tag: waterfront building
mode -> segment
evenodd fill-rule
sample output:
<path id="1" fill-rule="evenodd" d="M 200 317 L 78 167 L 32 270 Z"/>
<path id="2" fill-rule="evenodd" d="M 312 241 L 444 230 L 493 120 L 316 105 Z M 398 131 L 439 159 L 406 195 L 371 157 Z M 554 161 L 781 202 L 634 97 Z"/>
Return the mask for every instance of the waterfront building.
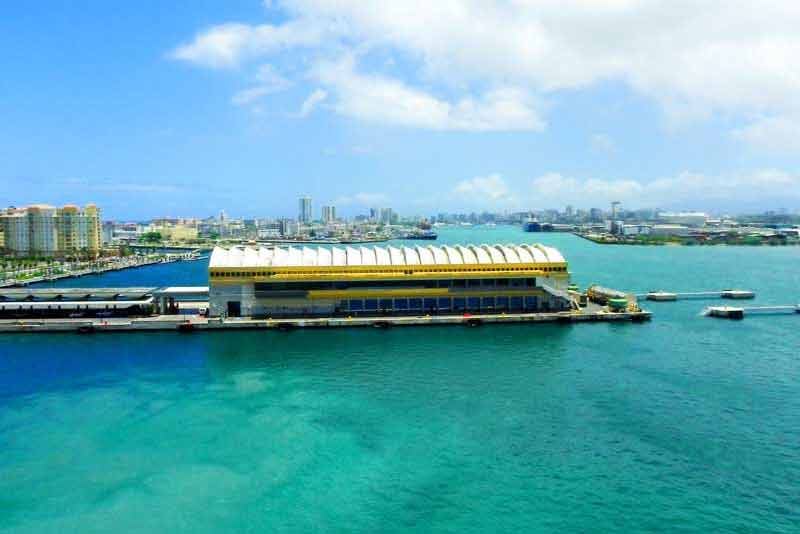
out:
<path id="1" fill-rule="evenodd" d="M 307 224 L 311 223 L 313 220 L 312 201 L 311 197 L 306 196 L 299 199 L 299 207 L 298 220 L 300 223 Z"/>
<path id="2" fill-rule="evenodd" d="M 215 248 L 209 263 L 210 315 L 215 316 L 286 317 L 322 316 L 526 312 L 569 310 L 574 304 L 565 290 L 569 283 L 567 263 L 558 250 L 545 245 L 496 245 L 327 248 L 294 247 L 258 248 L 251 247 Z"/>
<path id="3" fill-rule="evenodd" d="M 704 226 L 709 217 L 708 213 L 700 212 L 662 212 L 658 214 L 658 219 L 662 221 L 666 224 L 691 226 L 696 227 Z"/>
<path id="4" fill-rule="evenodd" d="M 336 221 L 336 210 L 335 206 L 322 206 L 321 211 L 322 223 L 328 223 Z"/>
<path id="5" fill-rule="evenodd" d="M 90 204 L 81 209 L 73 205 L 68 205 L 61 208 L 42 204 L 21 208 L 11 208 L 5 211 L 0 218 L 5 234 L 4 252 L 18 256 L 31 256 L 60 257 L 77 253 L 97 257 L 102 246 L 100 211 L 95 205 Z"/>
<path id="6" fill-rule="evenodd" d="M 171 241 L 181 241 L 196 240 L 198 237 L 198 229 L 196 225 L 178 224 L 164 224 L 160 225 L 151 225 L 148 231 L 159 233 L 164 240 Z"/>

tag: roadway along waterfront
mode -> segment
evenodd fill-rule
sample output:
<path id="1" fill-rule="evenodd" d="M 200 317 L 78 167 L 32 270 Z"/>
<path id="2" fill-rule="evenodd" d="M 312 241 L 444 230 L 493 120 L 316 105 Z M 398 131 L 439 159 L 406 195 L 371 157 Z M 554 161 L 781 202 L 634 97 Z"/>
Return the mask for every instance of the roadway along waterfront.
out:
<path id="1" fill-rule="evenodd" d="M 250 331 L 188 335 L 171 332 L 97 336 L 0 334 L 0 493 L 0 530 L 14 532 L 313 531 L 332 523 L 347 531 L 452 532 L 796 532 L 800 517 L 796 496 L 800 493 L 800 330 L 795 315 L 754 316 L 742 322 L 701 319 L 703 307 L 726 303 L 686 299 L 666 304 L 643 302 L 654 320 L 635 326 L 612 323 L 411 328 Z M 439 228 L 439 243 L 544 242 L 561 250 L 580 289 L 596 284 L 642 294 L 661 289 L 682 293 L 700 289 L 747 288 L 757 294 L 746 306 L 800 302 L 800 247 L 640 247 L 597 245 L 569 234 L 527 234 L 514 227 Z M 205 261 L 159 265 L 54 282 L 50 286 L 208 286 Z"/>

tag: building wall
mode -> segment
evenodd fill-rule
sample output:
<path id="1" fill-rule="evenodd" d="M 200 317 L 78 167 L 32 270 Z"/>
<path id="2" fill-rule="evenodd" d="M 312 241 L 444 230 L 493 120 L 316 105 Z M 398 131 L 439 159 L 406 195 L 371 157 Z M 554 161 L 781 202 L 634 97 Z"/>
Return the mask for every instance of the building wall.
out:
<path id="1" fill-rule="evenodd" d="M 467 279 L 441 279 L 413 280 L 414 285 L 427 283 L 428 287 L 403 287 L 398 280 L 367 280 L 364 287 L 347 287 L 343 289 L 316 288 L 331 282 L 303 284 L 296 289 L 286 289 L 291 284 L 283 284 L 277 289 L 269 289 L 274 284 L 249 281 L 243 282 L 210 280 L 210 315 L 223 316 L 234 314 L 237 307 L 241 316 L 270 317 L 391 314 L 458 313 L 462 312 L 487 313 L 506 311 L 558 311 L 570 309 L 571 303 L 567 296 L 561 296 L 556 286 L 563 285 L 564 278 L 538 277 L 491 277 L 473 279 L 474 287 L 466 287 Z M 228 307 L 230 302 L 235 303 L 233 308 Z M 382 282 L 384 287 L 375 287 Z"/>
<path id="2" fill-rule="evenodd" d="M 66 206 L 60 209 L 44 205 L 36 205 L 26 208 L 10 210 L 0 217 L 6 238 L 3 249 L 8 253 L 20 256 L 62 256 L 73 253 L 86 253 L 96 256 L 102 248 L 102 242 L 100 230 L 100 214 L 95 205 L 88 205 L 82 210 L 75 206 Z"/>

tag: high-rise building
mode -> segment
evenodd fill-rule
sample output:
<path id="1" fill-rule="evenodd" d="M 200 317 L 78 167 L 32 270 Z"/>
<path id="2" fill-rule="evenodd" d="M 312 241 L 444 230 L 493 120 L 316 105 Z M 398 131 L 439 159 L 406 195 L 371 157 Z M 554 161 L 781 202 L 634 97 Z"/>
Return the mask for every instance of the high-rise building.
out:
<path id="1" fill-rule="evenodd" d="M 372 222 L 378 222 L 379 218 L 379 212 L 378 208 L 370 208 L 369 220 Z"/>
<path id="2" fill-rule="evenodd" d="M 298 221 L 302 223 L 309 223 L 313 221 L 312 202 L 311 197 L 306 196 L 299 198 L 299 208 Z"/>
<path id="3" fill-rule="evenodd" d="M 393 214 L 391 208 L 381 208 L 379 215 L 379 222 L 386 224 L 391 224 L 393 219 Z"/>
<path id="4" fill-rule="evenodd" d="M 0 216 L 5 236 L 4 251 L 19 256 L 64 256 L 69 254 L 78 253 L 97 257 L 102 246 L 101 226 L 99 209 L 92 203 L 81 209 L 73 205 L 68 205 L 61 208 L 41 204 L 19 209 L 11 208 L 7 210 Z"/>
<path id="5" fill-rule="evenodd" d="M 328 223 L 332 222 L 336 220 L 336 210 L 335 206 L 322 206 L 321 211 L 321 216 L 323 223 Z"/>

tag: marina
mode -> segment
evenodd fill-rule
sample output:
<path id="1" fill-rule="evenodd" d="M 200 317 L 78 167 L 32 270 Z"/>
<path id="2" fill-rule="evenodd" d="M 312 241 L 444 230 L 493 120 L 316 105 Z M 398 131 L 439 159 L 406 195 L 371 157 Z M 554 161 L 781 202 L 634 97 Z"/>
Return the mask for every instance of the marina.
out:
<path id="1" fill-rule="evenodd" d="M 64 279 L 100 274 L 160 264 L 201 260 L 206 259 L 196 250 L 186 253 L 172 253 L 142 256 L 136 255 L 118 259 L 108 263 L 80 269 L 66 271 L 58 273 L 52 273 L 23 278 L 10 277 L 0 281 L 0 288 L 21 287 L 43 282 L 52 282 Z"/>

